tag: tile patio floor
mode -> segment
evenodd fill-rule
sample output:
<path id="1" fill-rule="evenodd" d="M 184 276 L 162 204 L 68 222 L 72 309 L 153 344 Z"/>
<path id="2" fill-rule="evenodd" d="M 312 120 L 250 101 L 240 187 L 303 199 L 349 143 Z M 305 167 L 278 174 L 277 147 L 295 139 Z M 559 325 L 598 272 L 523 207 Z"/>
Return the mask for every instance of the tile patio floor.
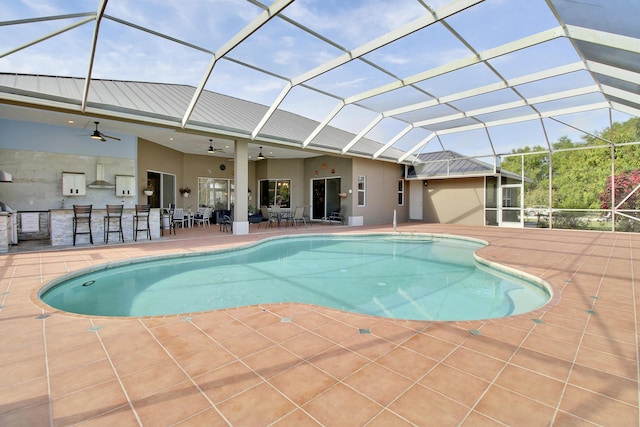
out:
<path id="1" fill-rule="evenodd" d="M 465 322 L 439 322 L 388 320 L 302 304 L 267 305 L 165 317 L 118 319 L 70 315 L 52 309 L 37 300 L 37 290 L 53 278 L 74 270 L 111 261 L 176 252 L 205 250 L 260 239 L 281 233 L 394 231 L 388 227 L 313 226 L 305 229 L 255 230 L 245 237 L 218 232 L 218 228 L 178 230 L 178 235 L 147 243 L 101 245 L 0 254 L 0 426 L 267 426 L 565 426 L 638 426 L 639 323 L 640 289 L 635 288 L 635 274 L 640 272 L 640 235 L 533 229 L 508 229 L 409 223 L 398 225 L 398 231 L 454 234 L 480 238 L 490 242 L 478 255 L 546 279 L 556 292 L 552 303 L 534 312 L 501 320 Z"/>

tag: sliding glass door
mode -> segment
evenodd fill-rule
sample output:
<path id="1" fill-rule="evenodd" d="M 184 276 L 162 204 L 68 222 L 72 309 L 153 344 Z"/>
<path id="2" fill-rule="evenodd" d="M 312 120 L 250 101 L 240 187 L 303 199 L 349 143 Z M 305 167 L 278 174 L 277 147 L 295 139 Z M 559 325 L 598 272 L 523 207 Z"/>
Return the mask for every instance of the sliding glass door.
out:
<path id="1" fill-rule="evenodd" d="M 339 195 L 341 186 L 341 178 L 318 178 L 312 180 L 312 206 L 311 219 L 320 220 L 328 216 L 332 213 L 340 210 L 340 199 Z"/>

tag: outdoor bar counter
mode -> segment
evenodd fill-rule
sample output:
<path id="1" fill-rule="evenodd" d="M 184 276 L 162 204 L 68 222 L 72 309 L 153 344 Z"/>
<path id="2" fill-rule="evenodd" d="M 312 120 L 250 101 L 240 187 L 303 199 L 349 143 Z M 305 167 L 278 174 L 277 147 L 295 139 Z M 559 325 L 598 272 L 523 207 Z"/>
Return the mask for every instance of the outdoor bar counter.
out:
<path id="1" fill-rule="evenodd" d="M 50 222 L 51 246 L 73 245 L 73 221 L 74 213 L 73 209 L 52 209 L 50 212 Z M 106 208 L 92 209 L 91 222 L 92 235 L 94 243 L 102 243 L 104 240 L 104 218 L 106 215 Z M 133 217 L 135 214 L 135 209 L 130 208 L 123 210 L 122 219 L 122 226 L 125 243 L 133 241 Z M 152 240 L 160 238 L 160 209 L 156 208 L 152 208 L 149 215 L 149 221 Z M 90 244 L 88 234 L 80 234 L 76 236 L 76 245 Z M 114 232 L 109 235 L 109 244 L 119 242 L 119 234 Z M 137 237 L 138 241 L 148 239 L 146 231 L 139 231 Z M 85 224 L 81 224 L 78 230 L 82 229 L 83 231 L 87 228 Z M 114 229 L 112 224 L 111 230 Z"/>

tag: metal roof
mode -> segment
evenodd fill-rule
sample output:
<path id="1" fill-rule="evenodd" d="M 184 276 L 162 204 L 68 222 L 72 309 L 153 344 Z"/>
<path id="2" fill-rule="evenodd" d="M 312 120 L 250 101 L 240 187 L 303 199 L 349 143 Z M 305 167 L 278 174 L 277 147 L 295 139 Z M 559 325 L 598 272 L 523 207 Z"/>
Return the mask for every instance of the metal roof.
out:
<path id="1" fill-rule="evenodd" d="M 420 180 L 431 179 L 441 179 L 467 177 L 494 176 L 500 172 L 502 176 L 514 179 L 518 181 L 522 180 L 523 176 L 501 168 L 494 163 L 489 163 L 479 159 L 468 157 L 456 152 L 448 150 L 439 151 L 421 154 L 415 163 L 408 167 L 407 179 L 416 179 Z"/>
<path id="2" fill-rule="evenodd" d="M 415 162 L 425 152 L 456 149 L 468 156 L 505 154 L 522 145 L 549 145 L 553 138 L 579 129 L 588 132 L 608 126 L 611 120 L 640 116 L 640 2 L 636 0 L 453 0 L 338 1 L 334 0 L 221 1 L 163 2 L 113 0 L 49 0 L 45 7 L 32 8 L 19 2 L 4 6 L 0 27 L 0 102 L 137 121 L 196 133 L 246 137 L 256 142 L 399 162 Z"/>
<path id="3" fill-rule="evenodd" d="M 427 153 L 420 155 L 420 164 L 413 165 L 413 173 L 408 173 L 408 178 L 414 176 L 419 179 L 446 177 L 473 176 L 495 174 L 496 170 L 491 164 L 467 157 L 455 152 L 446 150 L 437 152 Z"/>

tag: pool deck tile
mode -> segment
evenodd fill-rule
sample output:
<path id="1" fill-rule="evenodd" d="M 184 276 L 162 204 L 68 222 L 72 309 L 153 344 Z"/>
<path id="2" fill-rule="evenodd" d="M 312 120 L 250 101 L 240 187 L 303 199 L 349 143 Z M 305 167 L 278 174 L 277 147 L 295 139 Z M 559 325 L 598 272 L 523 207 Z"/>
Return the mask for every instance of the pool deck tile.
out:
<path id="1" fill-rule="evenodd" d="M 111 262 L 232 247 L 280 235 L 315 233 L 360 233 L 393 232 L 389 226 L 348 227 L 315 225 L 307 228 L 256 229 L 243 237 L 221 232 L 216 227 L 186 229 L 158 240 L 58 248 L 21 245 L 0 257 L 0 426 L 118 425 L 239 426 L 400 426 L 583 425 L 640 426 L 638 404 L 640 293 L 634 283 L 639 268 L 640 234 L 455 226 L 436 224 L 407 223 L 397 225 L 400 232 L 469 236 L 491 243 L 477 254 L 486 259 L 544 279 L 553 288 L 553 300 L 541 309 L 511 318 L 464 322 L 436 322 L 383 319 L 305 304 L 270 304 L 200 313 L 125 319 L 63 313 L 40 302 L 36 294 L 42 285 L 66 273 Z"/>

